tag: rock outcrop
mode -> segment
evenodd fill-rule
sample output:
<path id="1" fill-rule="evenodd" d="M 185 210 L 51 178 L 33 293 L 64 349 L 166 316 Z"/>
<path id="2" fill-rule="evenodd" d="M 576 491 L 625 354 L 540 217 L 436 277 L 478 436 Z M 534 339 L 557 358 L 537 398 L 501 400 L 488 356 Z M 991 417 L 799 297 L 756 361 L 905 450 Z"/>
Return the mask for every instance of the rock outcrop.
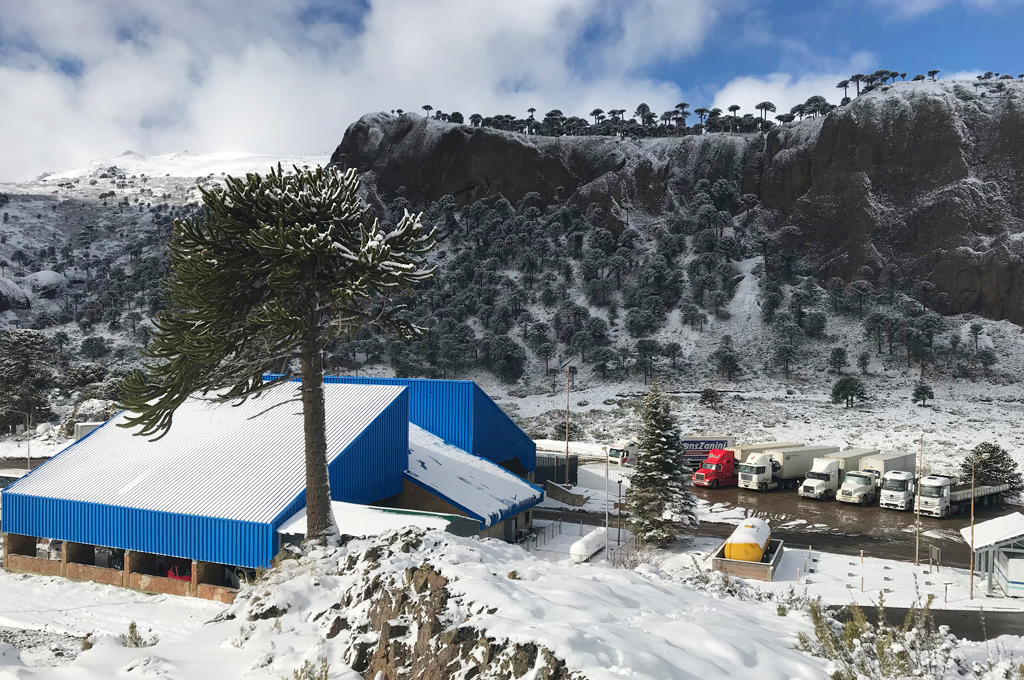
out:
<path id="1" fill-rule="evenodd" d="M 595 202 L 605 208 L 609 228 L 619 230 L 632 210 L 656 217 L 686 205 L 698 179 L 731 179 L 759 199 L 758 218 L 771 228 L 794 225 L 802 231 L 809 259 L 821 277 L 837 275 L 851 280 L 860 267 L 896 266 L 928 279 L 949 296 L 948 312 L 976 312 L 992 318 L 1024 321 L 1024 84 L 1002 80 L 999 85 L 943 81 L 893 84 L 866 94 L 826 116 L 775 128 L 766 135 L 712 134 L 674 138 L 635 140 L 600 137 L 540 137 L 448 124 L 414 115 L 370 114 L 350 126 L 331 161 L 372 175 L 376 190 L 386 199 L 401 191 L 411 200 L 433 200 L 449 194 L 462 204 L 502 196 L 514 203 L 533 191 L 544 201 L 563 200 L 585 207 Z"/>

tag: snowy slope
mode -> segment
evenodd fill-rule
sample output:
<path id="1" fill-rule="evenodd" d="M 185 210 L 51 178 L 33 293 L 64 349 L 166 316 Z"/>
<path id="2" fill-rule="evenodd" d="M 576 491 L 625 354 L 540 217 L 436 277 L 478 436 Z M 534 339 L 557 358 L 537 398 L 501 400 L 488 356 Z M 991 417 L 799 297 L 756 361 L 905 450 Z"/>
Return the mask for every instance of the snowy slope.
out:
<path id="1" fill-rule="evenodd" d="M 196 154 L 185 152 L 148 156 L 127 151 L 119 156 L 95 160 L 74 169 L 44 174 L 38 179 L 57 180 L 67 180 L 94 175 L 114 165 L 125 174 L 155 177 L 201 177 L 224 174 L 237 175 L 249 172 L 265 172 L 279 163 L 288 169 L 293 165 L 302 166 L 326 165 L 330 158 L 330 153 L 298 155 L 274 155 L 227 152 Z"/>

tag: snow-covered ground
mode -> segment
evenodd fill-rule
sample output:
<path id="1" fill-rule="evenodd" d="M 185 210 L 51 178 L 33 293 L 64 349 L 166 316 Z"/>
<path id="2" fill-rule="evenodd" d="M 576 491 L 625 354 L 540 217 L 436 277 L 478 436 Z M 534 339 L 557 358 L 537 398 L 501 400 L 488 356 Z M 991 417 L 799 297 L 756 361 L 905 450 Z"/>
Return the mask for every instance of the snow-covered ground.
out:
<path id="1" fill-rule="evenodd" d="M 44 174 L 38 179 L 47 181 L 66 180 L 89 176 L 113 166 L 130 175 L 145 175 L 153 177 L 169 176 L 190 178 L 224 174 L 241 175 L 250 172 L 264 173 L 279 163 L 284 167 L 325 165 L 330 159 L 330 153 L 298 155 L 264 155 L 239 152 L 226 152 L 199 154 L 184 152 L 149 156 L 127 151 L 115 157 L 94 160 L 82 166 L 69 170 Z"/>
<path id="2" fill-rule="evenodd" d="M 144 637 L 156 636 L 165 643 L 183 643 L 225 609 L 224 605 L 198 599 L 163 595 L 153 596 L 126 589 L 97 584 L 73 582 L 62 578 L 12 574 L 0 570 L 0 630 L 7 629 L 26 631 L 40 641 L 26 652 L 25 659 L 35 665 L 48 666 L 66 662 L 69 655 L 81 650 L 81 639 L 91 635 L 117 636 L 127 633 L 129 623 L 135 621 Z M 73 652 L 65 650 L 61 656 L 54 656 L 52 638 L 64 638 L 73 640 Z M 4 661 L 0 655 L 0 678 L 46 677 L 45 674 L 29 676 L 5 675 Z M 5 638 L 0 632 L 0 644 Z"/>
<path id="3" fill-rule="evenodd" d="M 388 552 L 377 565 L 360 562 L 359 569 L 344 569 L 345 558 L 371 545 L 365 541 L 353 541 L 337 554 L 313 556 L 301 562 L 291 561 L 241 599 L 232 611 L 241 619 L 206 623 L 221 609 L 209 603 L 183 598 L 153 598 L 115 589 L 34 577 L 3 576 L 3 590 L 21 603 L 8 618 L 19 627 L 51 625 L 78 635 L 99 631 L 123 634 L 129 620 L 137 620 L 147 636 L 150 628 L 162 639 L 155 647 L 124 648 L 115 637 L 93 636 L 94 646 L 68 665 L 49 668 L 22 668 L 11 654 L 0 654 L 0 677 L 104 680 L 122 673 L 177 678 L 281 678 L 307 660 L 329 659 L 332 678 L 360 678 L 340 659 L 344 641 L 358 633 L 345 629 L 333 640 L 325 639 L 319 612 L 326 612 L 370 572 L 401 580 L 405 571 L 428 561 L 448 580 L 450 624 L 482 628 L 496 639 L 543 644 L 572 669 L 593 680 L 629 678 L 657 680 L 727 676 L 737 678 L 823 678 L 824 663 L 794 650 L 796 632 L 811 630 L 806 616 L 798 613 L 781 619 L 769 605 L 701 594 L 690 586 L 661 578 L 654 570 L 625 570 L 596 565 L 575 566 L 534 558 L 517 547 L 492 540 L 461 539 L 434 533 L 426 535 L 420 550 Z M 246 622 L 245 607 L 255 607 L 258 593 L 261 606 L 280 605 L 288 610 L 282 616 Z M 356 622 L 365 612 L 342 610 L 342 614 Z M 60 603 L 36 612 L 42 602 Z"/>
<path id="4" fill-rule="evenodd" d="M 925 551 L 920 565 L 902 561 L 844 555 L 807 549 L 786 549 L 773 582 L 747 581 L 748 586 L 767 592 L 785 594 L 792 590 L 798 594 L 821 599 L 823 604 L 840 606 L 853 603 L 864 606 L 877 605 L 880 592 L 884 594 L 886 604 L 895 607 L 907 607 L 925 602 L 929 596 L 934 596 L 933 608 L 959 610 L 976 609 L 990 611 L 1024 611 L 1024 598 L 1007 598 L 996 588 L 991 596 L 987 593 L 987 583 L 981 575 L 975 577 L 974 598 L 970 598 L 968 570 L 930 566 Z M 693 573 L 695 562 L 703 570 L 711 570 L 710 556 L 721 544 L 723 539 L 698 537 L 689 540 L 685 547 L 674 553 L 664 553 L 660 568 L 666 573 L 684 576 Z"/>

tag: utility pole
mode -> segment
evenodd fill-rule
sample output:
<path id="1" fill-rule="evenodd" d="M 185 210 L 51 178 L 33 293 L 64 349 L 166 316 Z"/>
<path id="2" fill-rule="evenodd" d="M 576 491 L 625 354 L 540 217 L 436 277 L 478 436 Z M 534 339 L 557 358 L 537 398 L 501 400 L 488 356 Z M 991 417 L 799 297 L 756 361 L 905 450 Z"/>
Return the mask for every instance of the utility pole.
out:
<path id="1" fill-rule="evenodd" d="M 971 482 L 971 510 L 970 525 L 971 543 L 970 570 L 969 579 L 970 577 L 969 598 L 973 600 L 974 573 L 975 553 L 974 530 L 975 487 L 975 466 L 977 457 L 972 454 L 971 458 L 972 462 L 971 469 L 972 473 Z M 981 455 L 981 460 L 985 460 L 989 458 L 990 454 Z"/>
<path id="2" fill-rule="evenodd" d="M 565 454 L 566 459 L 565 466 L 565 483 L 567 487 L 570 484 L 569 473 L 569 402 L 570 398 L 569 393 L 569 382 L 571 361 L 566 363 L 566 401 L 565 424 L 565 435 L 566 439 Z"/>
<path id="3" fill-rule="evenodd" d="M 921 486 L 920 482 L 923 471 L 923 460 L 924 438 L 922 432 L 920 443 L 917 470 L 917 499 L 915 504 L 916 520 L 915 564 L 915 566 L 919 566 L 920 532 L 921 528 L 920 513 L 920 496 Z"/>
<path id="4" fill-rule="evenodd" d="M 609 501 L 609 477 L 610 467 L 609 456 L 606 451 L 605 459 L 606 465 L 605 494 L 605 557 L 607 562 L 611 563 L 609 533 L 609 525 L 610 523 L 608 501 Z"/>

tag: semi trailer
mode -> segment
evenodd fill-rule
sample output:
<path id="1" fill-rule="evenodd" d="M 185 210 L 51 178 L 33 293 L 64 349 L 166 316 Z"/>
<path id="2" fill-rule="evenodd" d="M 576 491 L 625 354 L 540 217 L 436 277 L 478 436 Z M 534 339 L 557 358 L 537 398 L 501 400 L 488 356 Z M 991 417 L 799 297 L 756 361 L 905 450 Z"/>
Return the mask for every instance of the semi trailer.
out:
<path id="1" fill-rule="evenodd" d="M 852 448 L 817 458 L 813 461 L 811 469 L 807 474 L 806 478 L 799 488 L 799 496 L 821 500 L 825 500 L 835 497 L 845 474 L 849 470 L 856 470 L 860 468 L 861 460 L 867 456 L 873 456 L 879 453 L 878 449 L 858 448 Z"/>
<path id="2" fill-rule="evenodd" d="M 763 491 L 778 488 L 791 488 L 797 486 L 809 471 L 815 458 L 840 451 L 837 446 L 811 446 L 791 447 L 772 450 L 752 454 L 739 467 L 739 488 Z"/>
<path id="3" fill-rule="evenodd" d="M 844 502 L 868 505 L 877 498 L 882 479 L 887 472 L 896 470 L 910 472 L 915 472 L 915 454 L 891 452 L 862 457 L 860 470 L 848 471 L 844 477 L 843 483 L 836 498 Z"/>
<path id="4" fill-rule="evenodd" d="M 1001 500 L 1001 496 L 1009 490 L 1009 484 L 987 485 L 974 485 L 973 490 L 970 484 L 954 485 L 950 476 L 930 475 L 921 478 L 917 506 L 920 514 L 944 518 L 968 508 L 973 497 L 976 503 L 982 505 L 995 504 Z"/>
<path id="5" fill-rule="evenodd" d="M 736 446 L 725 449 L 713 449 L 694 474 L 692 478 L 694 485 L 717 489 L 718 488 L 736 485 L 738 480 L 736 466 L 743 462 L 752 454 L 780 448 L 795 448 L 803 445 L 792 442 L 764 442 L 742 446 Z"/>

